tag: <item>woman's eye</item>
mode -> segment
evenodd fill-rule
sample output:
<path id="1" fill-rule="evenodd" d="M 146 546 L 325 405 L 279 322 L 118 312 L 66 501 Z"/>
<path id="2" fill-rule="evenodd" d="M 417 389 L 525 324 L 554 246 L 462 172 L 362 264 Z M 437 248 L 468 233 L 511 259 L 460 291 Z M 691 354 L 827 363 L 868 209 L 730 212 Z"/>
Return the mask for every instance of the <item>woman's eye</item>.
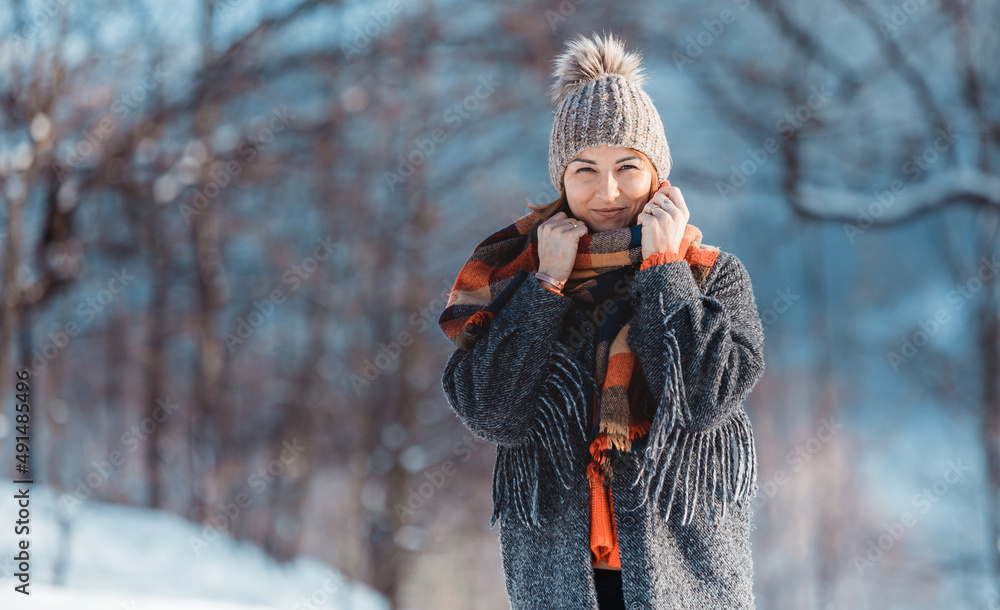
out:
<path id="1" fill-rule="evenodd" d="M 576 173 L 585 172 L 595 172 L 594 168 L 588 166 L 579 167 L 576 171 Z M 630 164 L 626 164 L 619 167 L 620 170 L 631 169 L 638 169 L 637 165 Z"/>

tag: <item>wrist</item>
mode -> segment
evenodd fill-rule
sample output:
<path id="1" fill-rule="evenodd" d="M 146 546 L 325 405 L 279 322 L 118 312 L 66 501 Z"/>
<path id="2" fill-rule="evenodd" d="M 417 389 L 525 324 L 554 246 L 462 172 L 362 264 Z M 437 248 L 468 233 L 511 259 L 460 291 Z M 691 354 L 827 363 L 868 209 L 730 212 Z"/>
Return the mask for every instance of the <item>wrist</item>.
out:
<path id="1" fill-rule="evenodd" d="M 559 296 L 565 296 L 561 291 L 556 289 L 546 282 L 540 281 L 540 284 L 543 289 Z"/>
<path id="2" fill-rule="evenodd" d="M 562 290 L 566 284 L 566 280 L 560 280 L 542 271 L 536 271 L 535 276 L 541 284 L 551 286 L 557 290 Z"/>
<path id="3" fill-rule="evenodd" d="M 562 289 L 565 284 L 564 282 L 558 284 L 551 282 L 547 279 L 539 276 L 546 275 L 540 272 L 536 272 L 535 277 L 538 281 L 539 285 L 550 292 L 554 292 L 555 294 L 562 295 Z"/>

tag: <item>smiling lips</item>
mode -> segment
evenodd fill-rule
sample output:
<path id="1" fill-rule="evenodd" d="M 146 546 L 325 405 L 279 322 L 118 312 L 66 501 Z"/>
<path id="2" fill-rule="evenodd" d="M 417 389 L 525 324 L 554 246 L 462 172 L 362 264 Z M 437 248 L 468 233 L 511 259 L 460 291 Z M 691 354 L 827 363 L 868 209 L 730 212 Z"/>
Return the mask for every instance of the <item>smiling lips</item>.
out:
<path id="1" fill-rule="evenodd" d="M 604 208 L 592 210 L 593 212 L 605 218 L 613 218 L 620 214 L 625 208 Z"/>

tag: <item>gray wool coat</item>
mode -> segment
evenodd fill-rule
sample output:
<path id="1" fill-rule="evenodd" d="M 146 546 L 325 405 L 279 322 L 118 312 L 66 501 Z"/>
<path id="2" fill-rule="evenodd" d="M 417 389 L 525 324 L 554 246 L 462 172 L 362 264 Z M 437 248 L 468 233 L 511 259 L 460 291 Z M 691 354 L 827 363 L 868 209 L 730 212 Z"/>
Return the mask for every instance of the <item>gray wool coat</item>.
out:
<path id="1" fill-rule="evenodd" d="M 639 360 L 656 410 L 647 444 L 615 459 L 612 486 L 626 609 L 753 609 L 750 501 L 757 491 L 757 462 L 751 425 L 742 403 L 763 373 L 763 332 L 747 270 L 736 256 L 721 251 L 700 289 L 686 260 L 664 263 L 636 272 L 627 285 L 634 309 L 627 341 Z M 512 610 L 598 609 L 589 544 L 590 494 L 586 470 L 591 422 L 588 397 L 593 397 L 596 335 L 590 321 L 599 317 L 601 304 L 589 305 L 545 290 L 534 276 L 521 271 L 507 301 L 471 350 L 456 349 L 447 361 L 441 379 L 450 408 L 473 434 L 498 445 L 494 469 L 491 528 L 500 520 L 499 539 L 507 593 Z"/>

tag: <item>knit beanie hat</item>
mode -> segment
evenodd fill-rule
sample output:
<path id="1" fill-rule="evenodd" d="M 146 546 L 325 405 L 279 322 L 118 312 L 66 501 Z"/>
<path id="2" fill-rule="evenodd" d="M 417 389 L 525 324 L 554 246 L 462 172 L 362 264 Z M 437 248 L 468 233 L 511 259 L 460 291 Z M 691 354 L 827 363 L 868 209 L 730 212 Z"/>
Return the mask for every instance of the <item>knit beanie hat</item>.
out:
<path id="1" fill-rule="evenodd" d="M 550 137 L 549 168 L 551 181 L 557 191 L 562 191 L 562 177 L 568 163 L 584 149 L 602 144 L 639 150 L 650 159 L 658 175 L 658 183 L 667 180 L 672 164 L 669 149 L 660 117 L 651 99 L 641 86 L 645 81 L 639 54 L 626 52 L 622 41 L 608 33 L 603 39 L 595 34 L 591 40 L 581 35 L 568 43 L 564 51 L 555 61 L 554 82 L 549 91 L 549 97 L 554 107 L 554 121 Z"/>

